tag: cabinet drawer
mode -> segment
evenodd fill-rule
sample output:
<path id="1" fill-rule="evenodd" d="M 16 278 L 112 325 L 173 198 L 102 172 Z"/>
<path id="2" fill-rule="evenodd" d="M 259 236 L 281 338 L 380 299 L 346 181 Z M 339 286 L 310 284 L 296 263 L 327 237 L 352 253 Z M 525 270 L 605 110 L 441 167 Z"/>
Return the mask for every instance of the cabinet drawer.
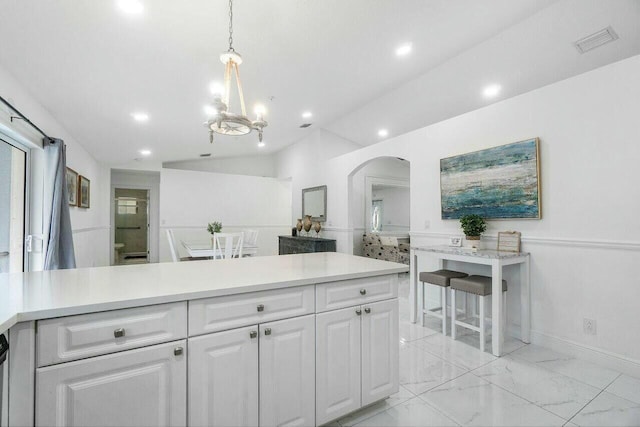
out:
<path id="1" fill-rule="evenodd" d="M 321 312 L 353 306 L 397 297 L 398 291 L 397 275 L 388 275 L 341 281 L 321 284 L 316 285 L 316 311 Z"/>
<path id="2" fill-rule="evenodd" d="M 265 291 L 196 300 L 189 302 L 189 336 L 219 331 L 281 319 L 314 313 L 314 286 L 309 286 Z"/>
<path id="3" fill-rule="evenodd" d="M 37 347 L 37 363 L 39 367 L 91 357 L 184 338 L 187 334 L 187 307 L 186 302 L 175 303 L 95 313 L 43 320 L 38 322 Z"/>

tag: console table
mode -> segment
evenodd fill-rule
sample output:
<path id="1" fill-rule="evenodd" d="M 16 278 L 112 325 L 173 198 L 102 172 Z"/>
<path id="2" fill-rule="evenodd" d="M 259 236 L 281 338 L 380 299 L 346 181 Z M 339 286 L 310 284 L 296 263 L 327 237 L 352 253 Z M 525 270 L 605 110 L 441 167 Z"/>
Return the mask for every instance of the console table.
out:
<path id="1" fill-rule="evenodd" d="M 279 236 L 279 255 L 321 252 L 336 252 L 336 239 L 327 239 L 314 237 L 296 236 Z"/>
<path id="2" fill-rule="evenodd" d="M 505 327 L 504 310 L 501 303 L 503 267 L 509 265 L 519 265 L 520 269 L 521 311 L 521 340 L 526 343 L 530 343 L 530 258 L 529 253 L 500 252 L 493 250 L 480 250 L 473 252 L 469 249 L 445 246 L 411 247 L 410 311 L 411 320 L 414 324 L 419 316 L 422 325 L 424 316 L 420 315 L 423 310 L 424 299 L 418 281 L 419 272 L 421 271 L 420 260 L 426 257 L 438 259 L 440 269 L 446 268 L 446 261 L 454 261 L 477 264 L 487 265 L 491 266 L 492 286 L 492 353 L 496 356 L 501 356 L 503 349 Z"/>

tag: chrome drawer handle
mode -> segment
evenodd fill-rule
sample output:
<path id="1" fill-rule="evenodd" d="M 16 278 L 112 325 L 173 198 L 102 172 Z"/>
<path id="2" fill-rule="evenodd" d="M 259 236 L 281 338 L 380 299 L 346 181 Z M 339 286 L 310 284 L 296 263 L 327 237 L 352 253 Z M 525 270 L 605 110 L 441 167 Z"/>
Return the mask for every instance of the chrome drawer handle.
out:
<path id="1" fill-rule="evenodd" d="M 125 329 L 123 328 L 119 328 L 114 330 L 114 337 L 117 338 L 124 337 L 125 335 Z"/>
<path id="2" fill-rule="evenodd" d="M 258 334 L 257 331 L 250 331 L 250 338 L 252 339 L 256 338 Z"/>
<path id="3" fill-rule="evenodd" d="M 365 313 L 368 314 L 371 312 L 371 309 L 367 307 L 366 309 L 365 307 Z"/>
<path id="4" fill-rule="evenodd" d="M 271 335 L 272 331 L 271 328 L 266 328 L 264 332 L 265 335 Z"/>
<path id="5" fill-rule="evenodd" d="M 174 355 L 177 356 L 182 355 L 183 353 L 183 347 L 179 346 L 174 349 Z"/>
<path id="6" fill-rule="evenodd" d="M 358 316 L 362 314 L 362 313 L 361 309 L 356 309 L 355 311 Z"/>
<path id="7" fill-rule="evenodd" d="M 366 295 L 366 289 L 361 289 L 360 292 L 361 295 Z"/>
<path id="8" fill-rule="evenodd" d="M 257 311 L 259 312 L 263 312 L 264 310 L 264 306 L 263 304 L 259 304 L 257 307 Z"/>

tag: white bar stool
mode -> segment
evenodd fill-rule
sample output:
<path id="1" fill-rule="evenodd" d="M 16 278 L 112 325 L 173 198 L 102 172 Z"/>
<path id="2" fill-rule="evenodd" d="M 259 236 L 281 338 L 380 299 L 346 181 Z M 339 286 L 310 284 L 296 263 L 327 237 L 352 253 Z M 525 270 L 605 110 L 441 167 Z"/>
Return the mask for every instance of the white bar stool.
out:
<path id="1" fill-rule="evenodd" d="M 442 331 L 443 335 L 447 335 L 446 328 L 447 318 L 446 305 L 446 290 L 450 285 L 451 278 L 464 278 L 468 276 L 468 274 L 450 270 L 442 269 L 431 272 L 421 272 L 419 275 L 419 279 L 422 283 L 423 287 L 423 306 L 426 307 L 426 298 L 425 285 L 429 284 L 432 285 L 439 286 L 441 290 L 441 306 L 431 309 L 423 309 L 423 315 L 429 315 L 441 319 L 442 323 Z M 455 311 L 455 306 L 452 302 L 452 311 Z"/>
<path id="2" fill-rule="evenodd" d="M 456 326 L 460 326 L 480 333 L 480 349 L 483 353 L 485 349 L 486 317 L 486 296 L 492 295 L 492 278 L 486 276 L 474 275 L 463 278 L 454 278 L 450 280 L 451 296 L 451 305 L 455 308 L 456 291 L 460 291 L 466 294 L 475 295 L 479 298 L 479 310 L 478 327 L 474 324 L 457 319 L 456 310 L 452 310 L 451 314 L 452 330 L 451 335 L 452 339 L 456 340 Z M 506 298 L 507 284 L 506 280 L 502 280 L 502 288 L 503 292 L 502 299 L 504 318 L 506 322 Z M 473 315 L 471 321 L 475 318 Z"/>

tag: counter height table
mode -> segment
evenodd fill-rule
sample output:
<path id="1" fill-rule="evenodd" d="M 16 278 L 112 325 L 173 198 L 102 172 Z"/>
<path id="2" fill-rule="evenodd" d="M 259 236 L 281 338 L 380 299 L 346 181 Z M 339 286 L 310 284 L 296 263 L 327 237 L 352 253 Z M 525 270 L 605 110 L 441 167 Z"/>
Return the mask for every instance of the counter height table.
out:
<path id="1" fill-rule="evenodd" d="M 501 303 L 501 284 L 503 276 L 503 267 L 510 265 L 519 265 L 520 269 L 521 333 L 521 340 L 526 343 L 530 343 L 530 258 L 529 253 L 521 252 L 501 252 L 494 250 L 479 250 L 474 252 L 470 249 L 445 246 L 419 246 L 411 248 L 410 309 L 411 322 L 415 323 L 420 317 L 420 324 L 423 324 L 423 309 L 424 299 L 418 281 L 419 274 L 422 270 L 419 263 L 427 257 L 438 259 L 440 269 L 446 268 L 446 261 L 454 261 L 491 266 L 492 286 L 492 353 L 496 356 L 501 356 L 503 351 L 505 325 L 504 310 Z"/>

